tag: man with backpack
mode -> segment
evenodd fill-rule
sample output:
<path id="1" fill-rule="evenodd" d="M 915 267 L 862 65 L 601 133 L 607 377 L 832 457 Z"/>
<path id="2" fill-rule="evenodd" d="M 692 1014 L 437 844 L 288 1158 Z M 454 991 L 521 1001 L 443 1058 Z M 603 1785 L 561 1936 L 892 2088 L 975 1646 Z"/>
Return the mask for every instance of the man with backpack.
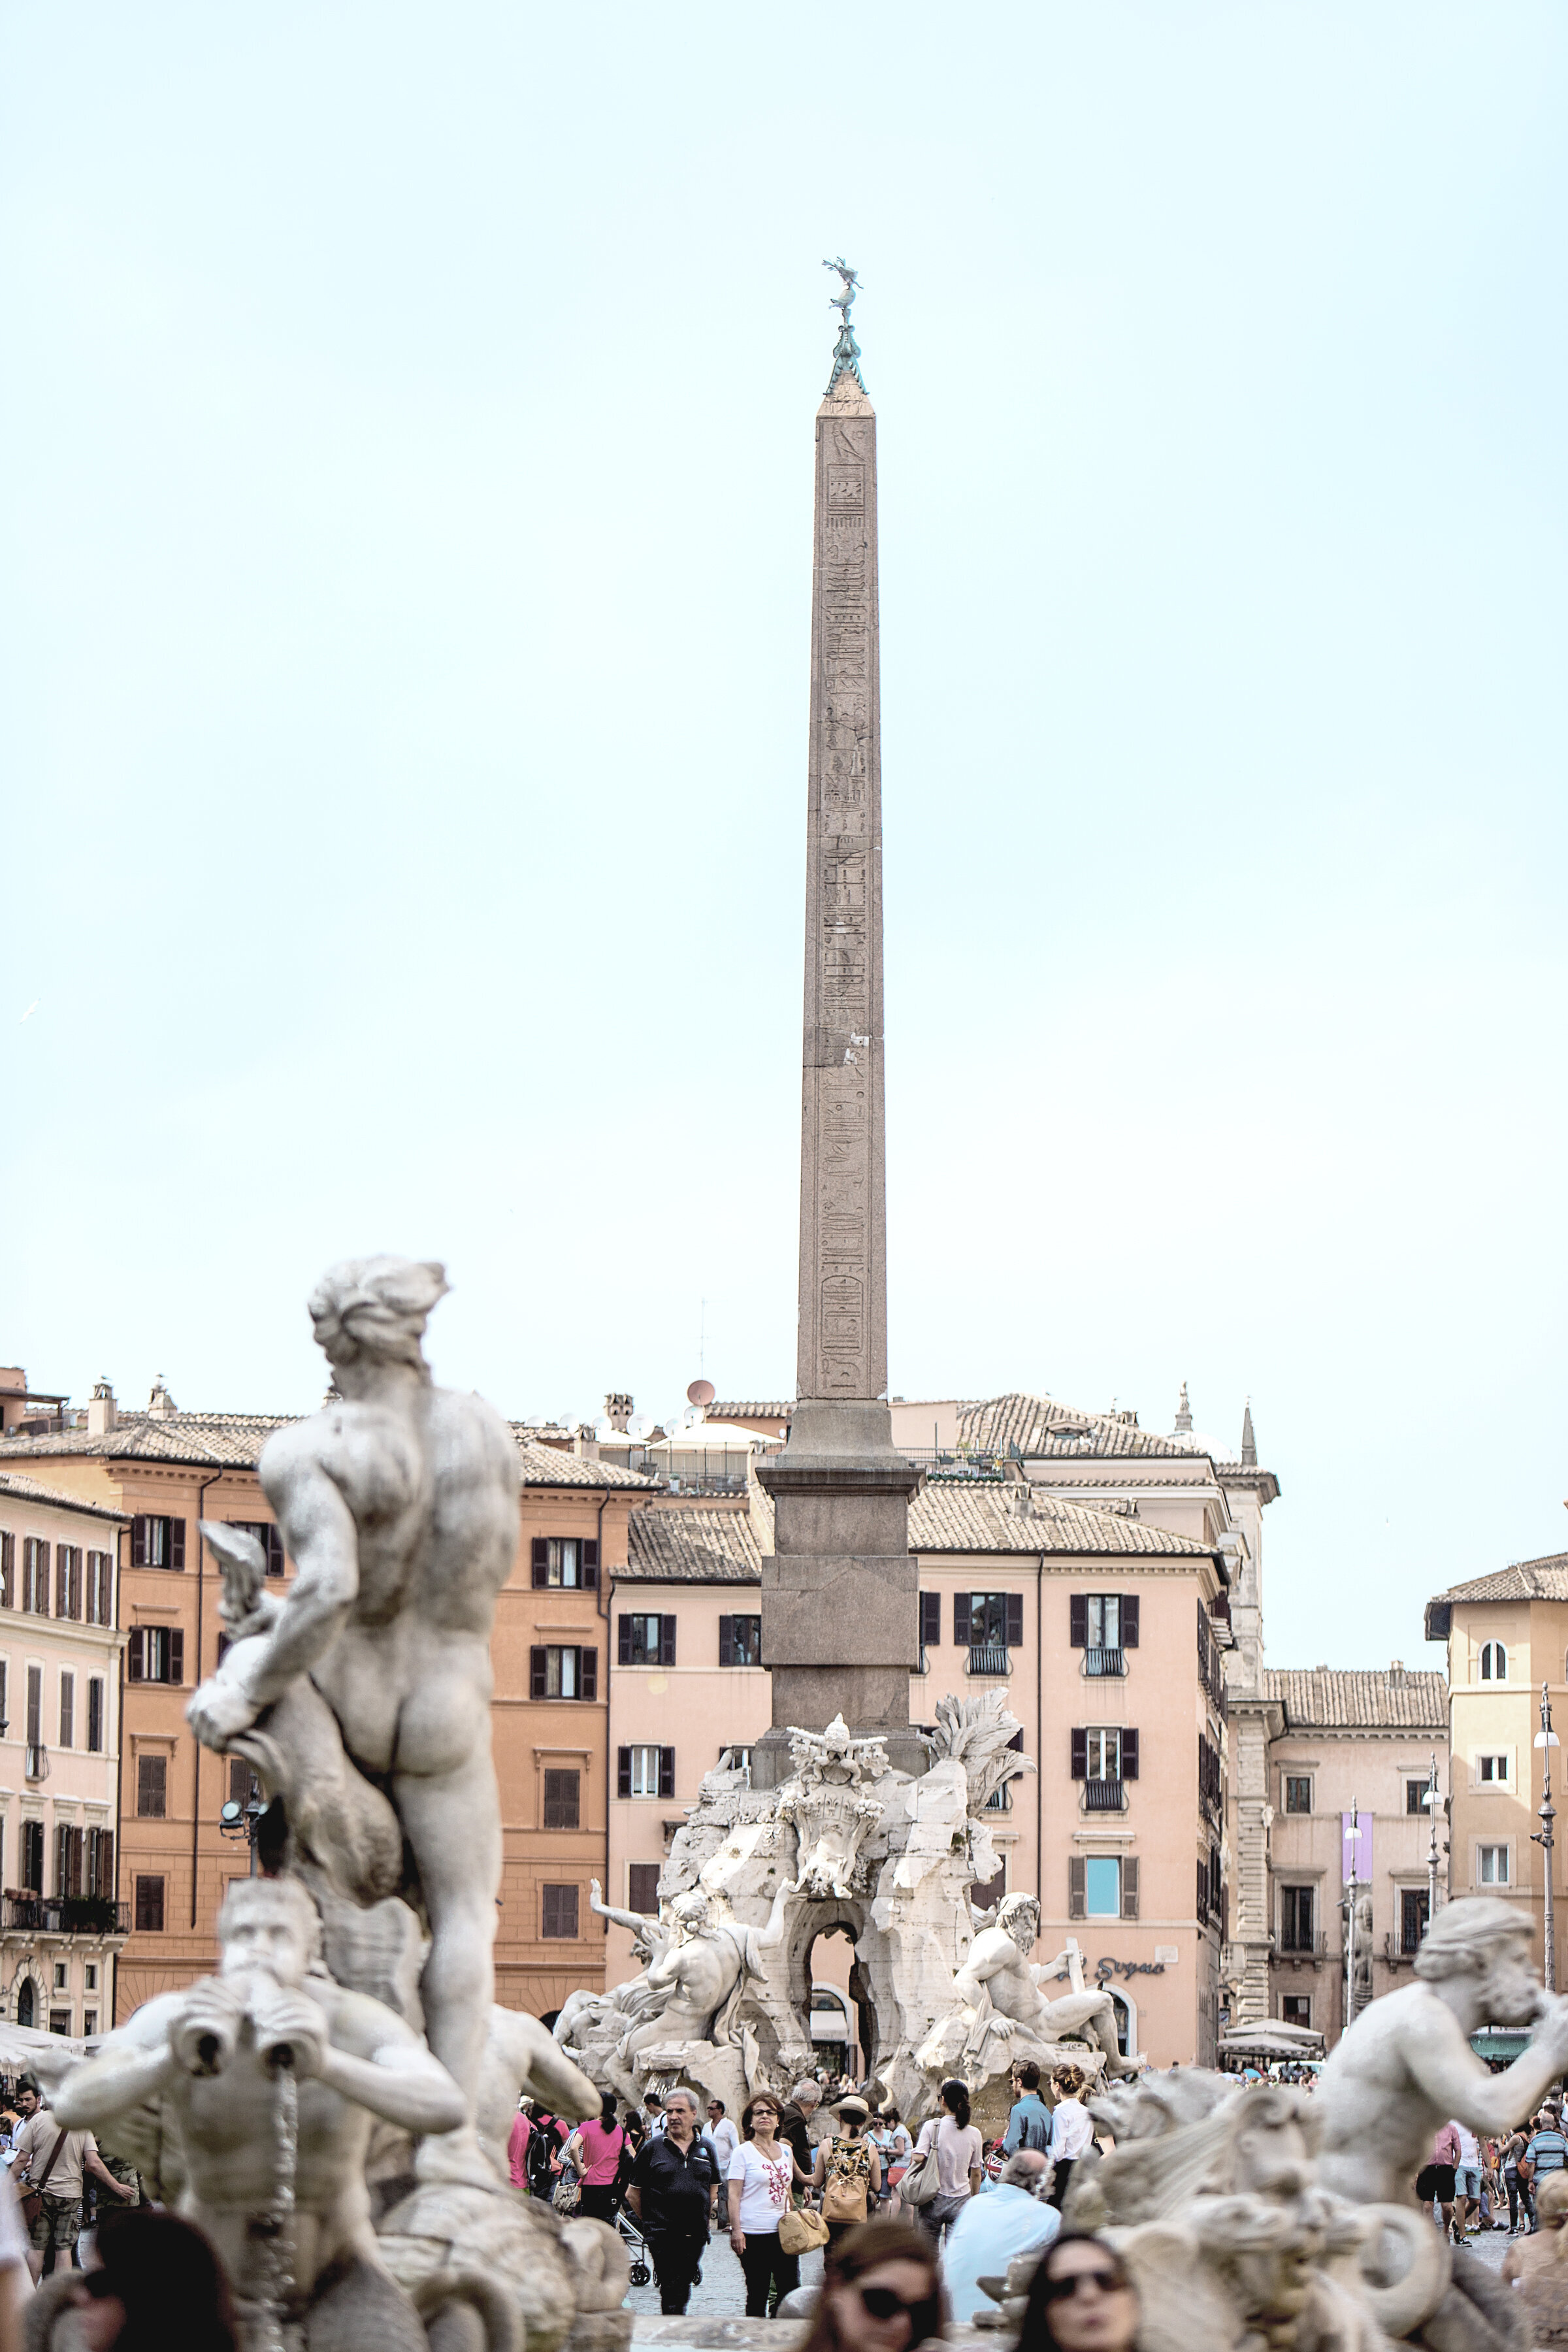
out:
<path id="1" fill-rule="evenodd" d="M 1047 2151 L 1051 2135 L 1051 2115 L 1039 2095 L 1040 2070 L 1034 2062 L 1026 2062 L 1016 2070 L 1021 2096 L 1012 2107 L 1003 2143 L 1004 2156 L 1010 2157 L 1023 2149 Z"/>

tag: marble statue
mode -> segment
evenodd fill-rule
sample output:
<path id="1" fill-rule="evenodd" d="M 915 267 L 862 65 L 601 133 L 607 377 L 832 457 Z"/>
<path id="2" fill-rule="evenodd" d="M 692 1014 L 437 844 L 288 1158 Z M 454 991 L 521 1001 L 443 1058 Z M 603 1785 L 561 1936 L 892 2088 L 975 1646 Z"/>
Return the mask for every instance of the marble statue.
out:
<path id="1" fill-rule="evenodd" d="M 872 1792 L 873 1783 L 889 1770 L 885 1744 L 880 1738 L 853 1738 L 840 1713 L 821 1735 L 790 1727 L 791 1778 L 780 1794 L 776 1818 L 795 1829 L 799 1853 L 796 1884 L 807 1900 L 852 1894 L 860 1846 L 882 1815 L 882 1804 Z"/>
<path id="2" fill-rule="evenodd" d="M 508 1425 L 479 1398 L 435 1388 L 420 1346 L 427 1315 L 447 1287 L 441 1266 L 377 1256 L 334 1266 L 310 1300 L 317 1338 L 332 1367 L 338 1394 L 319 1412 L 275 1431 L 260 1454 L 259 1475 L 299 1572 L 286 1601 L 266 1603 L 186 1710 L 199 1739 L 219 1752 L 249 1755 L 299 1830 L 299 1860 L 342 1881 L 345 1855 L 359 1846 L 365 1871 L 353 1895 L 365 1904 L 401 1890 L 388 1882 L 405 1848 L 417 1882 L 403 1890 L 423 1909 L 431 1936 L 419 1989 L 428 2045 L 462 2089 L 468 2117 L 444 2147 L 426 2140 L 420 2162 L 492 2179 L 472 2124 L 493 1993 L 492 1951 L 500 1862 L 500 1812 L 490 1750 L 489 1641 L 496 1599 L 517 1553 L 520 1463 Z"/>
<path id="3" fill-rule="evenodd" d="M 307 2345 L 326 2341 L 371 2317 L 384 2352 L 426 2352 L 424 2325 L 387 2272 L 372 2223 L 363 2172 L 373 2116 L 433 2136 L 459 2128 L 468 2112 L 460 2088 L 410 2028 L 381 2004 L 312 1969 L 321 1937 L 316 1910 L 300 1881 L 260 1878 L 236 1882 L 218 1914 L 219 1975 L 147 2002 L 57 2086 L 53 2110 L 62 2125 L 98 2131 L 126 2114 L 165 2102 L 181 2147 L 182 2210 L 209 2234 L 254 2333 L 303 2313 Z M 279 2273 L 279 2207 L 288 2209 L 287 2278 Z"/>
<path id="4" fill-rule="evenodd" d="M 1568 2172 L 1560 2171 L 1544 2176 L 1536 2189 L 1537 2232 L 1510 2245 L 1500 2273 L 1506 2284 L 1517 2288 L 1529 2318 L 1531 2344 L 1542 2351 L 1568 2344 Z"/>
<path id="5" fill-rule="evenodd" d="M 1138 2074 L 1144 2062 L 1121 2055 L 1114 2002 L 1103 1988 L 1086 1990 L 1077 1943 L 1046 1964 L 1030 1964 L 1029 1956 L 1038 1937 L 1040 1906 L 1037 1896 L 1019 1892 L 1002 1899 L 994 1924 L 977 1934 L 952 1988 L 965 2032 L 960 2047 L 933 2050 L 931 2063 L 940 2068 L 950 2055 L 955 2066 L 992 2037 L 1009 2049 L 1009 2064 L 1022 2058 L 1048 2061 L 1063 2038 L 1088 2039 L 1100 2051 L 1107 2074 Z M 1064 1997 L 1048 2000 L 1039 1988 L 1065 1968 L 1073 1989 Z"/>

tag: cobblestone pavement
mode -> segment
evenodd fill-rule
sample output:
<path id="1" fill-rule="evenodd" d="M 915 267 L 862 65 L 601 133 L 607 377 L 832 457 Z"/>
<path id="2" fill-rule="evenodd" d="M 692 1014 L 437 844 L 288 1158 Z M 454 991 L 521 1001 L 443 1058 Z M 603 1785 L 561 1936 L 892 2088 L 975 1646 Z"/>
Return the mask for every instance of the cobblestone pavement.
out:
<path id="1" fill-rule="evenodd" d="M 689 2315 L 709 2317 L 742 2316 L 745 2307 L 744 2273 L 726 2235 L 721 2232 L 711 2238 L 702 2262 L 702 2282 L 694 2287 L 688 2307 Z M 630 2289 L 624 2306 L 635 2313 L 657 2315 L 660 2309 L 658 2285 L 652 2280 L 647 2287 Z M 815 2287 L 821 2283 L 823 2257 L 819 2249 L 801 2258 L 801 2284 Z"/>

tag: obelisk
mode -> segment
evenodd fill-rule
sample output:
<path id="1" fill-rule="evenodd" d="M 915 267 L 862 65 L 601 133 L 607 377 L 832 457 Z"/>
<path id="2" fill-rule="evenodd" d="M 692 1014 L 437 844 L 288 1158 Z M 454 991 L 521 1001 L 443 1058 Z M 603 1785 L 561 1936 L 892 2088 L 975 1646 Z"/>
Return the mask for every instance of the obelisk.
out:
<path id="1" fill-rule="evenodd" d="M 921 1475 L 893 1450 L 887 1394 L 885 1160 L 876 426 L 849 320 L 857 275 L 839 261 L 841 330 L 816 426 L 805 929 L 797 1395 L 786 1449 L 758 1473 L 774 1502 L 775 1552 L 763 1563 L 762 1655 L 772 1675 L 773 1727 L 753 1755 L 753 1781 L 769 1787 L 787 1773 L 787 1727 L 822 1728 L 839 1713 L 854 1732 L 887 1736 L 891 1760 L 918 1771 L 926 1759 L 909 1725 L 909 1675 L 919 1664 L 917 1573 L 908 1548 L 908 1504 Z"/>

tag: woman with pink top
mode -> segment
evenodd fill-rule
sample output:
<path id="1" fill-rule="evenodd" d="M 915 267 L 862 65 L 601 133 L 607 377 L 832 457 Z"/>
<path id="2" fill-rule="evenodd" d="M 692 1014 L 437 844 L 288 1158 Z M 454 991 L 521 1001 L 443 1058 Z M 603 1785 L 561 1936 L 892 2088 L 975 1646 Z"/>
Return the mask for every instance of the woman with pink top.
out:
<path id="1" fill-rule="evenodd" d="M 511 2126 L 508 2143 L 508 2160 L 511 2186 L 524 2193 L 528 2193 L 527 2151 L 532 2127 L 521 2107 Z"/>
<path id="2" fill-rule="evenodd" d="M 626 2134 L 616 2121 L 617 2103 L 614 2094 L 605 2093 L 599 2118 L 580 2124 L 566 2145 L 565 2157 L 577 2169 L 580 2182 L 579 2213 L 584 2217 L 612 2222 L 618 2198 L 618 2172 Z"/>

